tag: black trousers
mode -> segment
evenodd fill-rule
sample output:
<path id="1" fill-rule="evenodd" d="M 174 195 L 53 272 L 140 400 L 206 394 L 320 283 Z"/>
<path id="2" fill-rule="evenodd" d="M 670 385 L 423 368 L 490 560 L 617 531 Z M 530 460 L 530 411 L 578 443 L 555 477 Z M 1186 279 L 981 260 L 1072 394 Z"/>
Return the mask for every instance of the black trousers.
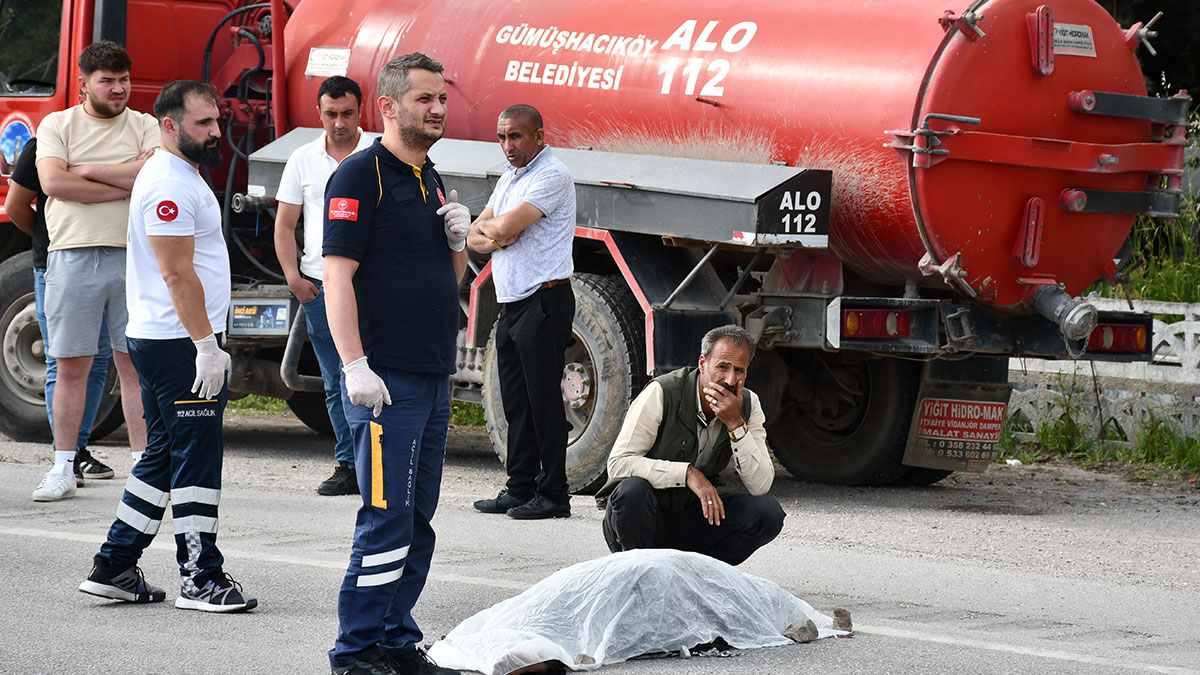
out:
<path id="1" fill-rule="evenodd" d="M 657 501 L 654 488 L 645 479 L 635 477 L 623 479 L 609 497 L 602 525 L 606 541 L 611 552 L 645 548 L 667 548 L 700 553 L 733 565 L 743 563 L 756 550 L 771 541 L 780 533 L 785 515 L 777 500 L 767 495 L 757 496 L 741 493 L 720 493 L 726 515 L 719 525 L 712 525 L 705 519 L 698 500 L 679 512 L 671 512 L 661 509 Z"/>
<path id="2" fill-rule="evenodd" d="M 571 328 L 575 310 L 575 300 L 570 284 L 566 283 L 549 288 L 542 288 L 523 300 L 502 304 L 496 331 L 496 345 L 503 406 L 508 425 L 507 452 L 508 492 L 517 499 L 530 499 L 537 493 L 559 504 L 569 501 L 566 473 L 566 448 L 568 431 L 561 391 L 565 349 L 571 337 Z"/>

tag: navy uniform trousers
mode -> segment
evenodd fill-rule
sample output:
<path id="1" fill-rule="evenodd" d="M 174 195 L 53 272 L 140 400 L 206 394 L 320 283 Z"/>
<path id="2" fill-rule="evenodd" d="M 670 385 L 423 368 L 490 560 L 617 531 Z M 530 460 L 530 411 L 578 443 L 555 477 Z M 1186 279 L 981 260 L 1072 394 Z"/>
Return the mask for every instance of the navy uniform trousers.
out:
<path id="1" fill-rule="evenodd" d="M 155 340 L 128 338 L 129 352 L 138 373 L 148 437 L 147 447 L 142 459 L 134 465 L 112 527 L 95 561 L 105 563 L 112 574 L 119 574 L 136 563 L 157 532 L 169 501 L 171 507 L 182 585 L 194 591 L 191 584 L 202 587 L 224 562 L 216 545 L 223 451 L 222 421 L 228 393 L 224 386 L 216 399 L 198 400 L 191 390 L 195 377 L 195 347 L 190 339 Z"/>
<path id="2" fill-rule="evenodd" d="M 438 502 L 449 418 L 449 378 L 443 374 L 428 374 L 373 367 L 388 389 L 393 404 L 385 406 L 377 419 L 366 406 L 350 404 L 342 377 L 343 404 L 353 440 L 357 475 L 363 503 L 358 512 L 349 566 L 341 586 L 338 603 L 339 635 L 329 654 L 333 666 L 344 666 L 354 661 L 357 653 L 377 645 L 387 655 L 412 651 L 423 637 L 411 614 L 425 584 L 436 538 L 431 523 Z"/>

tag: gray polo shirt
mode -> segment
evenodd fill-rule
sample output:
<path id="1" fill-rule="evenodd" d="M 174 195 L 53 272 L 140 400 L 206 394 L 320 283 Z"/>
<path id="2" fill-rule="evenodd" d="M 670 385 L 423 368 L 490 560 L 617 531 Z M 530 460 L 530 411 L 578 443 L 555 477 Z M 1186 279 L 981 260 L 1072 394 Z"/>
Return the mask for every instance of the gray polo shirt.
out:
<path id="1" fill-rule="evenodd" d="M 486 205 L 499 217 L 524 202 L 534 206 L 544 215 L 527 228 L 515 243 L 492 254 L 492 273 L 499 303 L 510 303 L 529 297 L 546 281 L 568 278 L 573 272 L 572 246 L 576 216 L 576 199 L 574 182 L 566 166 L 556 158 L 548 145 L 527 165 L 519 169 L 509 166 L 498 182 Z"/>

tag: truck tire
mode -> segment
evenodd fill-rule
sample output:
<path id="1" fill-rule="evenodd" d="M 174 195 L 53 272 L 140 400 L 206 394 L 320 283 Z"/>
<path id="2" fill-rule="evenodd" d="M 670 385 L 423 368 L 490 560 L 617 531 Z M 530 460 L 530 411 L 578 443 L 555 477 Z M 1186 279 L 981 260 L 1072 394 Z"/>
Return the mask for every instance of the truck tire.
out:
<path id="1" fill-rule="evenodd" d="M 0 432 L 14 440 L 23 441 L 47 441 L 51 436 L 46 414 L 44 393 L 45 365 L 42 339 L 36 316 L 32 253 L 23 252 L 0 263 Z"/>
<path id="2" fill-rule="evenodd" d="M 564 403 L 569 427 L 566 470 L 570 493 L 589 494 L 601 487 L 605 479 L 607 457 L 619 431 L 630 401 L 641 389 L 645 381 L 644 334 L 642 312 L 622 278 L 580 273 L 571 278 L 576 301 L 576 311 L 572 327 L 573 339 L 568 345 L 562 385 Z M 486 351 L 484 370 L 483 404 L 488 432 L 494 449 L 502 464 L 506 464 L 508 426 L 504 411 L 496 363 L 495 332 L 493 328 Z"/>
<path id="3" fill-rule="evenodd" d="M 767 427 L 770 445 L 781 464 L 796 478 L 803 481 L 841 485 L 889 485 L 901 479 L 911 470 L 901 464 L 920 382 L 920 364 L 889 358 L 875 358 L 857 361 L 839 361 L 829 356 L 793 353 L 792 368 L 802 371 L 793 375 L 793 379 L 807 380 L 809 395 L 802 401 L 785 393 L 782 414 Z"/>
<path id="4" fill-rule="evenodd" d="M 321 435 L 333 438 L 334 433 L 325 402 L 325 396 L 324 392 L 297 391 L 286 401 L 288 406 L 298 419 L 309 428 Z"/>
<path id="5" fill-rule="evenodd" d="M 52 438 L 46 414 L 44 390 L 45 373 L 44 346 L 40 329 L 37 323 L 31 253 L 26 250 L 0 263 L 0 433 L 18 441 L 49 442 Z M 124 422 L 115 368 L 110 363 L 107 382 L 90 438 L 96 440 L 108 435 Z"/>
<path id="6" fill-rule="evenodd" d="M 122 425 L 125 421 L 121 404 L 120 390 L 116 368 L 110 361 L 106 377 L 105 394 L 100 403 L 89 440 L 94 441 L 104 438 Z"/>

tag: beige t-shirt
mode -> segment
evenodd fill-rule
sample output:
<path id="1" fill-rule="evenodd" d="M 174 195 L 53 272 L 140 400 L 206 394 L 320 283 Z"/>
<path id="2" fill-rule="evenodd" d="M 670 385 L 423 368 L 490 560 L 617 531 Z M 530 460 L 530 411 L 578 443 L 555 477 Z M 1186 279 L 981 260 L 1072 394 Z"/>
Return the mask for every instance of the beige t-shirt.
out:
<path id="1" fill-rule="evenodd" d="M 127 109 L 114 118 L 98 118 L 88 115 L 81 104 L 68 109 L 47 115 L 38 128 L 37 161 L 53 157 L 64 161 L 68 167 L 87 164 L 118 164 L 133 160 L 144 150 L 159 147 L 161 141 L 158 123 L 153 116 Z M 127 238 L 129 198 L 94 204 L 86 204 L 49 197 L 46 207 L 46 222 L 49 238 L 48 251 L 95 246 L 125 247 Z"/>

